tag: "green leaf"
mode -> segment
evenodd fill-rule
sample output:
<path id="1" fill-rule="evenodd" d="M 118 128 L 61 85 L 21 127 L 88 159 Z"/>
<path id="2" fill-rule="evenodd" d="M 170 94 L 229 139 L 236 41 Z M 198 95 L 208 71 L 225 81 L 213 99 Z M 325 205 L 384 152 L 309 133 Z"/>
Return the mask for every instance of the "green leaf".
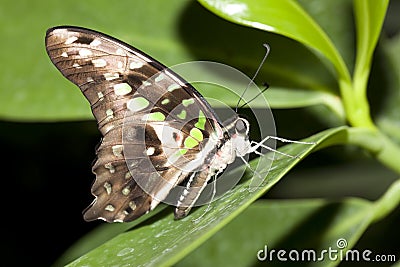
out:
<path id="1" fill-rule="evenodd" d="M 359 232 L 363 232 L 370 221 L 368 209 L 372 207 L 368 201 L 357 199 L 349 199 L 338 202 L 331 202 L 319 199 L 311 200 L 267 200 L 257 201 L 229 224 L 183 260 L 176 266 L 253 266 L 257 264 L 257 253 L 267 247 L 268 254 L 265 262 L 274 266 L 292 266 L 294 262 L 289 259 L 288 254 L 283 256 L 289 260 L 278 262 L 276 251 L 283 250 L 289 252 L 293 250 L 299 251 L 301 256 L 302 250 L 312 250 L 316 251 L 316 257 L 320 257 L 320 252 L 325 249 L 338 249 L 336 242 L 341 238 L 346 239 L 349 247 L 354 245 L 354 235 Z M 333 261 L 329 261 L 327 254 L 325 260 L 312 262 L 300 261 L 302 266 L 333 266 L 337 264 Z M 251 227 L 246 226 L 251 222 Z M 265 256 L 263 251 L 262 256 Z"/>
<path id="2" fill-rule="evenodd" d="M 337 96 L 330 93 L 325 92 L 321 91 L 314 91 L 298 89 L 280 88 L 272 88 L 267 91 L 265 95 L 269 102 L 271 108 L 296 108 L 322 104 L 330 108 L 333 113 L 343 120 L 345 119 L 344 109 L 340 100 Z M 257 105 L 257 100 L 251 104 Z"/>
<path id="3" fill-rule="evenodd" d="M 251 108 L 270 108 L 274 109 L 297 108 L 319 105 L 323 105 L 329 108 L 331 113 L 330 115 L 335 115 L 343 121 L 345 120 L 345 116 L 344 109 L 340 100 L 337 96 L 328 92 L 320 91 L 312 91 L 298 88 L 271 87 L 263 93 L 265 98 L 258 96 L 251 101 Z M 223 89 L 208 85 L 196 86 L 204 97 L 211 99 L 211 104 L 213 108 L 225 108 L 228 106 L 235 107 L 238 101 L 238 96 L 241 92 L 241 88 L 245 88 L 247 86 L 243 84 L 233 84 L 233 82 L 227 91 Z M 259 91 L 249 90 L 246 95 L 252 95 L 246 98 L 249 100 L 261 92 Z M 216 101 L 212 101 L 212 99 L 223 99 L 223 102 Z M 239 88 L 235 90 L 232 88 Z M 245 100 L 240 103 L 246 102 Z"/>
<path id="4" fill-rule="evenodd" d="M 349 198 L 334 202 L 320 199 L 298 200 L 262 200 L 256 202 L 235 219 L 177 265 L 178 266 L 252 266 L 257 265 L 257 253 L 267 246 L 268 256 L 264 263 L 271 263 L 275 266 L 292 266 L 294 262 L 290 260 L 288 253 L 292 250 L 298 250 L 301 256 L 302 250 L 315 250 L 316 259 L 321 256 L 321 251 L 331 249 L 345 252 L 353 247 L 370 224 L 386 215 L 400 203 L 400 180 L 397 180 L 380 200 L 375 202 L 354 198 Z M 340 260 L 331 260 L 327 253 L 321 261 L 301 261 L 303 266 L 336 266 Z M 282 249 L 286 251 L 287 261 L 279 261 L 276 252 Z M 344 248 L 338 246 L 338 241 L 344 239 L 347 244 Z M 381 207 L 389 204 L 388 209 Z"/>
<path id="5" fill-rule="evenodd" d="M 373 53 L 380 34 L 389 1 L 387 0 L 356 0 L 354 3 L 355 14 L 357 30 L 357 53 L 354 73 L 353 78 L 353 87 L 351 91 L 342 89 L 344 105 L 348 114 L 349 122 L 354 126 L 359 126 L 368 127 L 372 129 L 375 127 L 370 117 L 370 109 L 366 93 L 367 89 L 367 85 L 369 78 L 371 62 Z"/>
<path id="6" fill-rule="evenodd" d="M 298 41 L 324 55 L 334 66 L 339 76 L 339 79 L 350 84 L 350 76 L 347 68 L 342 58 L 333 44 L 327 35 L 319 26 L 301 7 L 296 1 L 288 0 L 275 1 L 271 0 L 260 1 L 254 0 L 229 0 L 224 1 L 214 0 L 199 0 L 200 3 L 210 10 L 223 18 L 236 23 L 279 34 Z"/>
<path id="7" fill-rule="evenodd" d="M 99 246 L 118 235 L 136 226 L 165 209 L 166 205 L 160 205 L 150 214 L 144 215 L 133 222 L 125 223 L 102 224 L 83 237 L 79 240 L 72 246 L 62 254 L 52 266 L 64 266 L 80 256 L 85 254 Z"/>
<path id="8" fill-rule="evenodd" d="M 176 266 L 218 266 L 222 263 L 231 266 L 253 265 L 257 259 L 255 254 L 267 244 L 269 250 L 290 249 L 314 249 L 318 253 L 324 249 L 338 249 L 337 241 L 343 237 L 347 242 L 346 250 L 352 248 L 369 225 L 390 213 L 400 202 L 400 180 L 396 180 L 385 195 L 375 202 L 354 198 L 349 198 L 336 202 L 317 199 L 309 200 L 258 201 L 245 210 L 194 252 L 190 254 Z M 207 235 L 210 227 L 203 224 L 195 224 L 187 218 L 185 223 L 174 222 L 171 217 L 164 212 L 162 221 L 154 221 L 122 234 L 76 261 L 68 266 L 80 266 L 85 264 L 102 265 L 109 265 L 118 263 L 144 264 L 160 266 L 167 266 L 176 262 L 191 250 L 186 247 L 197 238 L 203 238 L 201 234 Z M 316 262 L 313 266 L 334 266 L 338 263 L 327 258 L 322 262 Z M 158 257 L 154 257 L 154 249 L 163 254 Z M 211 220 L 207 214 L 201 220 Z M 138 259 L 140 254 L 145 255 L 145 259 Z M 212 216 L 217 216 L 211 209 Z M 250 221 L 252 227 L 247 227 Z M 219 220 L 214 218 L 214 223 Z M 114 250 L 114 246 L 119 246 Z M 172 256 L 167 254 L 176 254 Z"/>
<path id="9" fill-rule="evenodd" d="M 357 52 L 354 76 L 354 82 L 358 84 L 355 84 L 354 88 L 356 91 L 356 96 L 365 98 L 367 84 L 373 53 L 380 35 L 386 12 L 390 0 L 355 0 L 354 3 L 357 32 Z"/>
<path id="10" fill-rule="evenodd" d="M 355 38 L 353 7 L 353 0 L 322 1 L 318 0 L 297 0 L 304 10 L 313 18 L 329 37 L 346 63 L 348 69 L 352 70 L 354 66 L 355 51 L 354 48 Z"/>
<path id="11" fill-rule="evenodd" d="M 168 266 L 177 262 L 192 251 L 243 211 L 252 203 L 276 183 L 291 169 L 298 163 L 301 158 L 326 142 L 343 142 L 342 135 L 348 128 L 337 128 L 322 132 L 306 140 L 317 142 L 313 145 L 293 144 L 283 147 L 281 151 L 290 155 L 297 155 L 298 159 L 280 155 L 274 160 L 271 169 L 261 185 L 254 190 L 248 190 L 255 178 L 249 172 L 245 176 L 244 181 L 210 205 L 210 210 L 204 213 L 207 207 L 202 207 L 195 210 L 187 217 L 178 221 L 174 221 L 171 212 L 164 212 L 152 218 L 152 220 L 138 225 L 131 230 L 121 234 L 73 262 L 69 266 L 93 265 L 98 266 L 109 266 L 115 264 L 132 264 L 136 266 L 144 264 L 160 266 Z M 268 167 L 261 165 L 257 172 L 261 175 L 268 172 Z M 233 171 L 227 175 L 237 176 L 240 168 Z M 268 154 L 259 161 L 264 164 L 268 159 Z M 250 163 L 254 170 L 258 162 L 255 160 Z M 198 221 L 193 221 L 201 217 Z"/>

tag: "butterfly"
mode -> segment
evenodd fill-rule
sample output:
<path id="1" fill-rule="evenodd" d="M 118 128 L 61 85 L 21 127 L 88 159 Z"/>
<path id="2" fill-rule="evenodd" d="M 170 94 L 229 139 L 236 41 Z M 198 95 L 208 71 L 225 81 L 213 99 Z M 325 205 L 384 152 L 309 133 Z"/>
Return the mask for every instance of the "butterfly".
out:
<path id="1" fill-rule="evenodd" d="M 84 219 L 88 221 L 99 219 L 109 222 L 126 222 L 131 221 L 152 210 L 167 197 L 171 190 L 179 185 L 184 187 L 176 198 L 174 215 L 176 219 L 184 218 L 189 212 L 209 181 L 223 172 L 235 159 L 255 151 L 248 138 L 250 124 L 246 119 L 235 116 L 223 124 L 209 104 L 196 89 L 177 74 L 143 52 L 123 42 L 105 34 L 89 29 L 70 26 L 61 26 L 48 29 L 45 40 L 46 50 L 52 62 L 65 77 L 78 86 L 91 105 L 91 109 L 103 138 L 96 152 L 97 158 L 92 169 L 96 177 L 91 189 L 95 199 L 84 213 Z"/>

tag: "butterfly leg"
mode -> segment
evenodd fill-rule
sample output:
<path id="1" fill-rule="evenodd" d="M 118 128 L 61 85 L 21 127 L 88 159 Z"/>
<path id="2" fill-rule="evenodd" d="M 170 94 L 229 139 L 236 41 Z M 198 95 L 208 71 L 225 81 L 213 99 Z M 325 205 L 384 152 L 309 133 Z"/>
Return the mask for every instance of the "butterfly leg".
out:
<path id="1" fill-rule="evenodd" d="M 292 158 L 294 158 L 297 156 L 292 156 L 292 155 L 281 152 L 268 146 L 263 143 L 267 142 L 270 139 L 276 140 L 284 143 L 288 143 L 305 144 L 314 144 L 313 142 L 309 142 L 295 141 L 279 137 L 271 136 L 267 136 L 260 142 L 251 141 L 250 144 L 251 147 L 250 148 L 248 152 L 249 153 L 255 153 L 259 155 L 261 155 L 263 154 L 257 151 L 260 147 L 261 147 L 273 152 Z"/>
<path id="2" fill-rule="evenodd" d="M 260 155 L 264 155 L 257 150 L 261 147 L 273 152 L 286 156 L 292 158 L 294 158 L 294 156 L 282 152 L 263 144 L 270 139 L 280 140 L 279 139 L 272 136 L 268 136 L 261 141 L 262 142 L 251 141 L 250 144 L 250 148 L 248 152 L 249 153 L 254 153 Z"/>

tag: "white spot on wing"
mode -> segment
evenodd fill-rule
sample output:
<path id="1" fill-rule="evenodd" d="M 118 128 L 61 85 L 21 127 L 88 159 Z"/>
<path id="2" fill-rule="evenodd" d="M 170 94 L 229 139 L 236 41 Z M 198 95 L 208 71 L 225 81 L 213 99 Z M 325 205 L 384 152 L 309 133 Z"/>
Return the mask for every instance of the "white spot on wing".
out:
<path id="1" fill-rule="evenodd" d="M 117 157 L 121 157 L 122 156 L 123 146 L 124 145 L 114 145 L 113 147 L 112 145 L 112 150 L 113 154 Z"/>
<path id="2" fill-rule="evenodd" d="M 98 92 L 97 94 L 99 98 L 100 101 L 104 100 L 104 96 L 102 92 Z"/>
<path id="3" fill-rule="evenodd" d="M 101 41 L 98 39 L 94 39 L 90 44 L 90 46 L 97 46 L 101 44 Z"/>
<path id="4" fill-rule="evenodd" d="M 74 36 L 70 37 L 66 40 L 64 44 L 68 45 L 71 44 L 77 40 L 78 40 L 78 37 Z"/>
<path id="5" fill-rule="evenodd" d="M 155 151 L 155 148 L 153 147 L 148 147 L 146 151 L 146 154 L 149 156 L 153 155 Z"/>
<path id="6" fill-rule="evenodd" d="M 119 74 L 117 73 L 105 73 L 104 76 L 106 80 L 110 81 L 116 79 L 120 78 L 119 77 Z"/>
<path id="7" fill-rule="evenodd" d="M 129 204 L 128 204 L 131 209 L 134 210 L 136 209 L 136 203 L 134 201 L 130 201 Z"/>
<path id="8" fill-rule="evenodd" d="M 106 60 L 105 60 L 101 58 L 97 59 L 92 60 L 92 62 L 95 68 L 96 67 L 105 67 L 107 64 Z"/>
<path id="9" fill-rule="evenodd" d="M 110 204 L 106 206 L 105 209 L 107 211 L 113 212 L 115 209 L 116 208 L 112 205 Z"/>
<path id="10" fill-rule="evenodd" d="M 138 61 L 132 61 L 129 66 L 130 69 L 137 69 L 143 67 L 143 63 Z"/>
<path id="11" fill-rule="evenodd" d="M 106 182 L 105 182 L 103 186 L 105 189 L 107 194 L 110 195 L 112 192 L 112 185 L 110 183 Z"/>
<path id="12" fill-rule="evenodd" d="M 106 115 L 108 119 L 112 119 L 114 116 L 113 110 L 111 109 L 107 109 L 106 111 Z"/>
<path id="13" fill-rule="evenodd" d="M 64 52 L 60 55 L 63 57 L 67 58 L 68 56 L 67 52 Z"/>
<path id="14" fill-rule="evenodd" d="M 83 49 L 85 48 L 79 50 L 79 55 L 82 57 L 88 57 L 92 55 L 92 51 L 88 49 Z"/>
<path id="15" fill-rule="evenodd" d="M 126 196 L 130 193 L 131 190 L 129 186 L 127 186 L 122 189 L 122 194 Z"/>
<path id="16" fill-rule="evenodd" d="M 107 163 L 103 166 L 111 172 L 109 173 L 115 173 L 115 167 L 111 164 L 113 163 Z"/>
<path id="17" fill-rule="evenodd" d="M 119 55 L 125 55 L 124 51 L 120 48 L 119 47 L 116 51 L 116 54 Z"/>
<path id="18" fill-rule="evenodd" d="M 151 82 L 147 81 L 145 81 L 142 83 L 143 84 L 141 85 L 146 87 L 147 86 L 151 86 L 152 85 Z"/>
<path id="19" fill-rule="evenodd" d="M 113 129 L 114 127 L 114 125 L 109 123 L 109 125 L 108 123 L 105 127 L 105 131 L 106 133 Z M 102 100 L 104 99 L 100 99 L 100 101 Z"/>

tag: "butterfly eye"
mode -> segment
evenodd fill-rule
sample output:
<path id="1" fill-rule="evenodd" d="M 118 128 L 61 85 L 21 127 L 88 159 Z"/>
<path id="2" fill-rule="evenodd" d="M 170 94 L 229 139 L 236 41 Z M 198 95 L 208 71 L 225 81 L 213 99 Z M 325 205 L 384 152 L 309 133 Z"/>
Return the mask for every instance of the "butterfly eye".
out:
<path id="1" fill-rule="evenodd" d="M 239 119 L 236 121 L 235 128 L 237 134 L 246 135 L 248 131 L 248 125 L 243 119 Z"/>

